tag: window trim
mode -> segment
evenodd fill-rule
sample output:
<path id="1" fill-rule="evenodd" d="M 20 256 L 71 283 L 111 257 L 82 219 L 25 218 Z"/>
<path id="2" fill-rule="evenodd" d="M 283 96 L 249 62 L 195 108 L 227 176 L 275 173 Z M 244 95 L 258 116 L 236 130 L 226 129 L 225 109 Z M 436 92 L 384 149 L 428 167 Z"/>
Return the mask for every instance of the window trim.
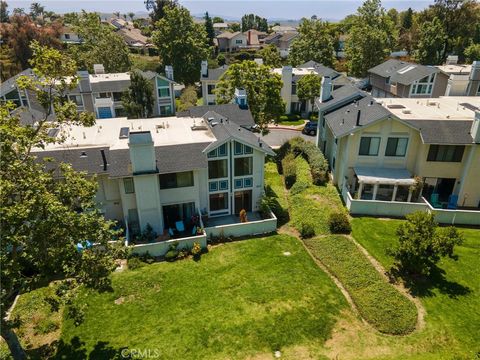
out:
<path id="1" fill-rule="evenodd" d="M 465 152 L 465 145 L 448 145 L 430 144 L 427 155 L 426 162 L 448 162 L 461 163 Z M 450 148 L 453 147 L 453 152 L 451 152 L 452 156 L 451 159 L 447 157 L 448 152 L 448 148 Z M 443 155 L 442 158 L 438 159 L 439 155 Z"/>
<path id="2" fill-rule="evenodd" d="M 123 178 L 123 180 L 124 190 L 125 194 L 134 194 L 135 192 L 135 186 L 133 177 L 125 177 L 127 178 Z M 131 189 L 129 188 L 127 192 L 127 182 L 131 181 Z M 129 184 L 128 186 L 130 186 Z"/>
<path id="3" fill-rule="evenodd" d="M 184 172 L 167 173 L 163 174 L 159 174 L 159 182 L 160 190 L 176 189 L 181 188 L 191 187 L 195 186 L 194 174 L 193 171 L 182 171 Z M 179 174 L 191 174 L 191 181 L 192 182 L 187 185 L 185 185 L 179 186 L 178 177 Z M 173 176 L 171 175 L 175 175 L 175 186 L 172 186 L 162 187 L 162 177 L 169 176 Z"/>

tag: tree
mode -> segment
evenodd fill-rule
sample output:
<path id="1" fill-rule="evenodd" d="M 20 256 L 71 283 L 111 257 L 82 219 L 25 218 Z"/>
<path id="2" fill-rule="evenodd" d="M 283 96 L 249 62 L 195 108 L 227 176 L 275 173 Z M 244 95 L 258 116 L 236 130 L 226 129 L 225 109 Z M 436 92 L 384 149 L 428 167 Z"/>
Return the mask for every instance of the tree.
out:
<path id="1" fill-rule="evenodd" d="M 124 108 L 129 118 L 146 118 L 151 116 L 153 112 L 154 99 L 152 83 L 137 70 L 134 70 L 130 75 L 131 83 L 128 90 L 123 96 L 122 100 Z"/>
<path id="2" fill-rule="evenodd" d="M 403 223 L 398 227 L 397 232 L 399 243 L 397 247 L 387 252 L 394 257 L 394 264 L 391 271 L 395 274 L 411 276 L 428 276 L 432 270 L 441 258 L 447 256 L 453 258 L 454 247 L 461 244 L 464 241 L 462 236 L 455 227 L 439 228 L 434 219 L 434 214 L 426 212 L 419 211 L 406 216 L 407 221 Z"/>
<path id="3" fill-rule="evenodd" d="M 2 0 L 1 2 L 0 0 L 0 23 L 3 23 L 8 22 L 9 18 L 8 9 L 7 11 L 8 6 L 7 2 Z"/>
<path id="4" fill-rule="evenodd" d="M 321 85 L 321 77 L 315 74 L 309 74 L 304 76 L 298 81 L 297 86 L 297 94 L 298 98 L 302 101 L 309 101 L 313 110 L 314 102 L 315 98 L 319 96 Z"/>
<path id="5" fill-rule="evenodd" d="M 153 23 L 155 23 L 163 18 L 166 14 L 167 9 L 173 8 L 178 6 L 178 0 L 145 0 L 144 3 L 148 11 L 150 11 L 150 17 Z"/>
<path id="6" fill-rule="evenodd" d="M 468 63 L 472 63 L 473 61 L 480 60 L 480 44 L 472 44 L 466 48 L 464 53 L 465 55 L 466 60 Z"/>
<path id="7" fill-rule="evenodd" d="M 40 16 L 42 15 L 43 17 L 44 10 L 44 6 L 43 6 L 39 3 L 35 2 L 31 4 L 30 9 L 30 14 L 33 20 L 37 19 Z"/>
<path id="8" fill-rule="evenodd" d="M 197 92 L 195 86 L 189 85 L 191 86 L 188 86 L 183 90 L 179 100 L 179 105 L 178 103 L 177 111 L 184 111 L 188 109 L 193 106 L 196 106 L 198 98 L 197 96 Z"/>
<path id="9" fill-rule="evenodd" d="M 271 73 L 270 68 L 264 65 L 260 65 L 253 61 L 243 61 L 243 62 L 231 65 L 221 78 L 215 89 L 216 99 L 219 104 L 229 103 L 233 100 L 235 89 L 240 88 L 245 88 L 247 95 L 247 100 L 249 108 L 255 121 L 260 127 L 265 128 L 268 123 L 272 121 L 278 121 L 279 117 L 285 112 L 285 105 L 282 99 L 281 94 L 282 83 L 280 75 Z"/>
<path id="10" fill-rule="evenodd" d="M 128 13 L 128 17 L 129 17 L 131 22 L 133 22 L 135 15 L 135 14 L 136 13 L 130 12 Z"/>
<path id="11" fill-rule="evenodd" d="M 415 59 L 422 64 L 429 65 L 436 65 L 441 64 L 443 60 L 442 55 L 445 44 L 445 34 L 443 26 L 438 18 L 434 18 L 431 22 L 429 21 L 423 23 L 420 28 L 419 35 L 419 40 L 416 46 L 416 50 L 414 52 Z"/>
<path id="12" fill-rule="evenodd" d="M 299 34 L 297 38 L 293 40 L 289 55 L 289 60 L 291 64 L 295 66 L 308 61 L 313 60 L 326 66 L 333 67 L 335 60 L 334 53 L 335 47 L 334 49 L 335 40 L 330 28 L 329 23 L 321 20 L 309 19 L 303 18 L 298 29 Z"/>
<path id="13" fill-rule="evenodd" d="M 167 65 L 172 65 L 175 70 L 176 81 L 189 85 L 199 80 L 200 72 L 199 70 L 201 61 L 207 58 L 210 51 L 206 34 L 203 26 L 194 22 L 188 10 L 182 7 L 175 7 L 166 9 L 165 16 L 157 22 L 156 29 L 153 33 L 152 38 L 153 42 L 157 47 L 161 62 L 163 67 Z"/>
<path id="14" fill-rule="evenodd" d="M 113 16 L 114 14 L 117 19 L 121 18 L 120 17 L 120 12 L 116 11 L 117 12 L 113 12 Z"/>
<path id="15" fill-rule="evenodd" d="M 88 179 L 84 173 L 75 172 L 69 164 L 55 164 L 32 153 L 33 148 L 43 148 L 46 144 L 62 142 L 62 136 L 54 137 L 49 136 L 49 130 L 55 128 L 65 129 L 72 125 L 91 126 L 96 121 L 92 113 L 78 113 L 76 104 L 64 98 L 65 91 L 76 87 L 76 66 L 74 62 L 56 49 L 41 46 L 37 41 L 31 43 L 33 55 L 31 63 L 35 76 L 23 76 L 18 79 L 18 86 L 36 96 L 44 112 L 35 126 L 21 125 L 17 116 L 11 114 L 11 103 L 0 104 L 0 135 L 2 139 L 0 155 L 0 222 L 2 230 L 2 240 L 0 244 L 1 274 L 1 336 L 6 340 L 14 359 L 26 359 L 25 354 L 13 331 L 11 322 L 5 320 L 5 314 L 19 290 L 25 290 L 37 280 L 59 278 L 72 290 L 81 285 L 103 290 L 110 285 L 109 274 L 115 267 L 116 250 L 108 242 L 119 233 L 111 228 L 113 223 L 105 219 L 96 208 L 94 199 L 97 188 L 96 179 Z M 77 243 L 83 244 L 85 250 L 77 251 Z M 53 107 L 56 119 L 48 119 Z M 98 244 L 89 248 L 87 239 Z M 61 177 L 63 181 L 56 181 L 55 173 Z"/>
<path id="16" fill-rule="evenodd" d="M 128 71 L 131 67 L 130 54 L 129 50 L 122 37 L 117 34 L 108 26 L 102 24 L 97 13 L 89 13 L 83 12 L 73 25 L 74 30 L 83 40 L 81 44 L 70 44 L 68 48 L 69 55 L 76 61 L 79 68 L 93 72 L 93 64 L 103 64 L 106 72 L 112 73 Z"/>
<path id="17" fill-rule="evenodd" d="M 13 13 L 15 15 L 25 15 L 26 13 L 25 14 L 25 9 L 23 8 L 14 8 Z"/>
<path id="18" fill-rule="evenodd" d="M 260 31 L 267 32 L 268 30 L 268 23 L 266 18 L 259 17 L 258 15 L 252 14 L 247 14 L 242 16 L 241 23 L 241 28 L 243 32 L 253 29 Z"/>
<path id="19" fill-rule="evenodd" d="M 281 67 L 282 63 L 282 59 L 281 58 L 278 50 L 276 46 L 272 44 L 269 44 L 259 51 L 259 54 L 263 60 L 263 64 L 269 67 L 274 68 Z"/>
<path id="20" fill-rule="evenodd" d="M 208 41 L 209 46 L 213 46 L 214 44 L 215 33 L 212 20 L 211 19 L 209 16 L 209 15 L 207 11 L 205 14 L 204 21 L 205 19 L 205 30 L 207 35 Z"/>
<path id="21" fill-rule="evenodd" d="M 127 19 L 127 15 L 125 14 L 123 14 L 123 17 L 126 22 Z"/>
<path id="22" fill-rule="evenodd" d="M 223 23 L 224 21 L 224 19 L 220 17 L 216 16 L 212 19 L 213 24 L 218 23 Z"/>
<path id="23" fill-rule="evenodd" d="M 236 32 L 241 31 L 241 25 L 238 23 L 232 23 L 229 25 L 229 29 L 233 32 Z"/>
<path id="24" fill-rule="evenodd" d="M 0 75 L 1 81 L 5 81 L 22 71 L 20 63 L 15 60 L 15 53 L 12 49 L 5 45 L 0 45 Z"/>
<path id="25" fill-rule="evenodd" d="M 405 30 L 409 30 L 412 26 L 413 22 L 413 10 L 409 7 L 408 9 L 400 14 L 401 22 L 401 28 Z"/>
<path id="26" fill-rule="evenodd" d="M 355 76 L 366 76 L 367 70 L 381 63 L 388 56 L 397 40 L 397 33 L 393 24 L 389 17 L 385 13 L 385 11 L 381 4 L 380 0 L 366 0 L 361 7 L 358 8 L 357 13 L 352 19 L 351 24 L 346 43 L 346 50 L 347 66 L 351 74 Z"/>

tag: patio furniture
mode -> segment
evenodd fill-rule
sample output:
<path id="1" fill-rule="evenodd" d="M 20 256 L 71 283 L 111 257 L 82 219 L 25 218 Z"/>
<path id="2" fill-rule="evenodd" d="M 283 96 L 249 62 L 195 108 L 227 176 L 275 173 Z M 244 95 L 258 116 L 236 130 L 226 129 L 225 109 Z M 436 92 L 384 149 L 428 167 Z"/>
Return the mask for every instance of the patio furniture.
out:
<path id="1" fill-rule="evenodd" d="M 447 209 L 457 209 L 458 195 L 453 194 L 449 196 L 449 201 L 447 207 Z"/>
<path id="2" fill-rule="evenodd" d="M 177 221 L 175 224 L 176 228 L 178 232 L 183 232 L 185 231 L 185 227 L 183 221 Z"/>
<path id="3" fill-rule="evenodd" d="M 192 233 L 192 235 L 196 235 L 197 231 L 197 226 L 193 226 L 192 231 L 191 235 Z"/>
<path id="4" fill-rule="evenodd" d="M 171 227 L 170 229 L 169 227 L 168 232 L 171 237 L 174 237 L 175 235 L 174 231 Z"/>
<path id="5" fill-rule="evenodd" d="M 437 193 L 432 193 L 431 198 L 430 196 L 430 201 L 431 205 L 435 208 L 442 208 L 442 205 L 439 200 L 439 194 Z"/>

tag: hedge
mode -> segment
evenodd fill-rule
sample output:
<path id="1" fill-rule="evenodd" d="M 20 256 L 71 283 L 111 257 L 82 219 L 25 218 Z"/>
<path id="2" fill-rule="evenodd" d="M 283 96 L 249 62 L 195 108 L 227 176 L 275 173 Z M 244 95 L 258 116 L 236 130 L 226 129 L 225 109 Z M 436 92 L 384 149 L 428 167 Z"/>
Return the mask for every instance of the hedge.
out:
<path id="1" fill-rule="evenodd" d="M 289 189 L 292 187 L 296 180 L 296 168 L 295 157 L 294 155 L 290 153 L 283 158 L 282 162 L 283 176 L 284 174 L 285 184 L 286 188 Z"/>

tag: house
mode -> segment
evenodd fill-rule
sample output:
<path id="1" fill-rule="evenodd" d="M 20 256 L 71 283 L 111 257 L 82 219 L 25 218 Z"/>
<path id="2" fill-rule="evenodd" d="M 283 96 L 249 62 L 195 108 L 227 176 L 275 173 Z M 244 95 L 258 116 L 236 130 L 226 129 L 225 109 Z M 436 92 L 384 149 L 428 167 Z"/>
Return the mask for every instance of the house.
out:
<path id="1" fill-rule="evenodd" d="M 480 184 L 478 180 L 480 169 L 480 98 L 464 97 L 441 97 L 437 99 L 376 98 L 347 84 L 333 92 L 325 80 L 317 104 L 319 115 L 317 144 L 329 161 L 333 181 L 341 191 L 346 204 L 352 214 L 361 214 L 383 216 L 401 216 L 417 210 L 429 210 L 436 212 L 438 222 L 480 224 Z"/>
<path id="2" fill-rule="evenodd" d="M 95 68 L 95 74 L 90 74 L 85 71 L 78 71 L 79 82 L 76 88 L 68 92 L 67 97 L 77 104 L 79 111 L 86 111 L 95 113 L 96 118 L 111 118 L 125 116 L 125 112 L 122 103 L 122 97 L 125 91 L 127 91 L 130 85 L 130 73 L 105 73 L 102 65 L 98 64 L 94 66 Z M 175 108 L 173 71 L 170 66 L 166 71 L 168 77 L 149 71 L 143 72 L 143 75 L 153 84 L 154 92 L 154 103 L 153 116 L 170 116 L 175 114 Z M 18 106 L 22 106 L 38 112 L 43 110 L 39 104 L 33 93 L 19 91 L 16 85 L 16 80 L 19 75 L 24 75 L 33 76 L 33 72 L 29 69 L 1 84 L 0 89 L 0 96 L 14 101 Z"/>
<path id="3" fill-rule="evenodd" d="M 116 28 L 117 30 L 129 26 L 130 24 L 129 22 L 123 19 L 119 18 L 111 18 L 109 22 L 109 24 Z"/>
<path id="4" fill-rule="evenodd" d="M 432 98 L 444 95 L 447 87 L 449 76 L 439 69 L 433 66 L 428 66 L 411 63 L 395 59 L 390 59 L 381 64 L 368 70 L 370 84 L 372 87 L 372 96 L 377 97 L 392 97 L 415 98 Z"/>
<path id="5" fill-rule="evenodd" d="M 79 44 L 83 41 L 82 40 L 79 36 L 71 27 L 67 26 L 63 26 L 60 30 L 60 39 L 63 43 L 70 44 Z"/>
<path id="6" fill-rule="evenodd" d="M 282 25 L 274 25 L 276 26 L 272 26 L 271 30 L 274 32 L 279 32 L 283 33 L 290 32 L 296 32 L 297 30 L 295 27 Z"/>
<path id="7" fill-rule="evenodd" d="M 480 96 L 480 61 L 474 61 L 473 64 L 463 65 L 457 64 L 458 57 L 455 57 L 456 59 L 444 65 L 436 66 L 440 71 L 446 73 L 449 77 L 445 95 L 448 96 Z M 452 56 L 448 57 L 452 59 Z"/>
<path id="8" fill-rule="evenodd" d="M 239 212 L 244 209 L 255 219 L 255 212 L 259 210 L 259 201 L 263 194 L 265 156 L 274 154 L 270 147 L 251 132 L 236 124 L 236 111 L 229 104 L 225 108 L 229 116 L 225 116 L 221 105 L 209 110 L 205 108 L 202 116 L 187 113 L 174 117 L 139 119 L 118 118 L 114 119 L 99 119 L 93 127 L 72 126 L 68 129 L 59 128 L 52 136 L 66 136 L 65 142 L 48 144 L 44 149 L 34 149 L 38 158 L 50 158 L 54 160 L 49 166 L 54 170 L 59 162 L 68 162 L 77 170 L 85 171 L 90 175 L 96 175 L 99 186 L 96 198 L 97 206 L 107 219 L 115 220 L 122 224 L 131 238 L 150 225 L 158 234 L 171 235 L 179 222 L 187 227 L 193 217 L 199 215 L 208 220 L 207 226 L 229 223 L 232 218 L 238 219 Z M 259 231 L 254 225 L 249 231 Z M 189 232 L 182 236 L 191 236 Z"/>
<path id="9" fill-rule="evenodd" d="M 121 36 L 127 45 L 131 47 L 140 48 L 144 48 L 153 46 L 147 37 L 142 34 L 140 29 L 133 27 L 125 27 L 119 29 L 116 33 Z"/>
<path id="10" fill-rule="evenodd" d="M 264 42 L 266 44 L 272 44 L 276 46 L 279 50 L 280 56 L 284 58 L 288 56 L 292 42 L 298 37 L 298 33 L 294 31 L 289 31 L 287 32 L 275 32 L 265 37 Z"/>
<path id="11" fill-rule="evenodd" d="M 218 44 L 218 50 L 221 52 L 230 52 L 238 50 L 240 48 L 247 46 L 247 34 L 240 32 L 229 32 L 227 31 L 220 34 L 216 37 Z"/>
<path id="12" fill-rule="evenodd" d="M 264 43 L 264 39 L 266 38 L 268 34 L 266 32 L 262 32 L 254 29 L 251 29 L 243 33 L 247 36 L 247 45 L 242 47 L 242 48 L 251 49 L 257 49 L 261 48 Z"/>
<path id="13" fill-rule="evenodd" d="M 224 65 L 218 68 L 214 69 L 208 69 L 208 61 L 204 60 L 201 64 L 201 74 L 200 78 L 202 90 L 203 104 L 206 105 L 214 105 L 216 102 L 216 96 L 214 93 L 215 88 L 222 75 L 228 70 L 228 65 Z"/>
<path id="14" fill-rule="evenodd" d="M 310 74 L 314 74 L 320 77 L 329 77 L 332 81 L 332 86 L 341 86 L 348 81 L 343 75 L 330 68 L 327 67 L 313 61 L 309 61 L 297 67 L 287 66 L 280 68 L 273 69 L 274 73 L 281 75 L 283 84 L 281 94 L 286 106 L 285 111 L 288 114 L 298 112 L 310 112 L 314 110 L 309 102 L 300 101 L 296 93 L 298 81 L 304 76 Z"/>
<path id="15" fill-rule="evenodd" d="M 213 26 L 214 30 L 219 33 L 228 29 L 229 28 L 229 24 L 224 22 L 220 23 L 214 23 Z"/>

